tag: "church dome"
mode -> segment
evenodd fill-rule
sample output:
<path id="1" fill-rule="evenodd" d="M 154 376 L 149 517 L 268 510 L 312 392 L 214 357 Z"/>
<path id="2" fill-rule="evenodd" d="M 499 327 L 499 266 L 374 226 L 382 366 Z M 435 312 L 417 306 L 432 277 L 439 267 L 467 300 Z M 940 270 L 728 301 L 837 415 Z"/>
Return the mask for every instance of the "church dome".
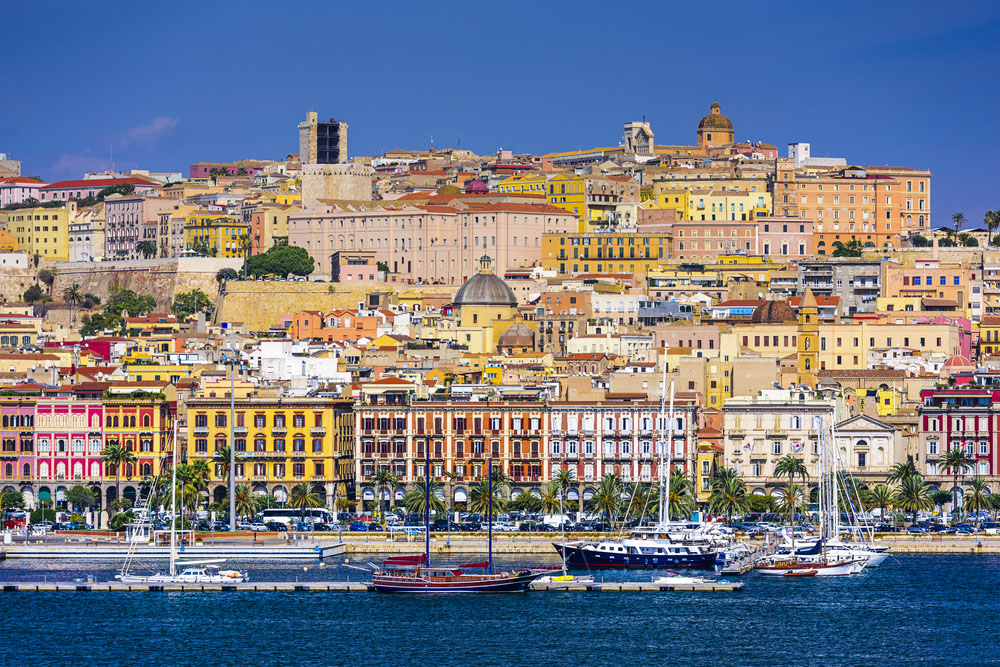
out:
<path id="1" fill-rule="evenodd" d="M 797 317 L 794 311 L 786 302 L 782 301 L 769 300 L 756 307 L 751 315 L 750 322 L 755 323 L 773 324 L 780 323 L 793 323 L 797 321 Z"/>
<path id="2" fill-rule="evenodd" d="M 717 102 L 713 102 L 710 108 L 710 113 L 701 119 L 698 126 L 698 130 L 723 130 L 733 132 L 733 125 L 730 119 L 726 116 L 721 114 L 721 107 Z"/>
<path id="3" fill-rule="evenodd" d="M 465 192 L 468 194 L 485 194 L 489 193 L 489 187 L 482 180 L 474 179 L 468 182 L 465 187 Z"/>
<path id="4" fill-rule="evenodd" d="M 491 271 L 491 258 L 484 256 L 480 261 L 480 272 L 475 275 L 462 286 L 455 295 L 452 306 L 459 307 L 471 305 L 476 306 L 502 306 L 517 307 L 517 299 L 510 287 L 500 278 Z"/>
<path id="5" fill-rule="evenodd" d="M 497 341 L 497 348 L 530 348 L 534 346 L 534 332 L 522 322 L 516 322 L 505 331 L 503 333 Z"/>

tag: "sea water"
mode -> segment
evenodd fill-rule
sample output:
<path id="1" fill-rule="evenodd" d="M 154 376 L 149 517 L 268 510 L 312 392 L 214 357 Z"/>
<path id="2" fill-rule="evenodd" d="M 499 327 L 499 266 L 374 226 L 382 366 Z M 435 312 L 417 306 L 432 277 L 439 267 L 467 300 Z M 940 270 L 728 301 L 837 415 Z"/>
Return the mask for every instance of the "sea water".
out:
<path id="1" fill-rule="evenodd" d="M 747 575 L 742 593 L 640 592 L 544 592 L 488 595 L 444 594 L 409 596 L 359 592 L 79 593 L 0 593 L 6 628 L 0 636 L 0 665 L 436 665 L 538 665 L 622 667 L 672 665 L 970 665 L 1000 664 L 1000 555 L 899 555 L 856 577 L 788 578 Z M 115 574 L 110 563 L 8 561 L 0 566 L 0 581 L 71 581 L 92 575 L 107 581 Z M 256 581 L 364 580 L 365 574 L 337 560 L 323 565 L 229 561 L 226 566 L 247 568 Z M 636 570 L 594 572 L 596 580 L 644 579 L 663 572 Z M 557 562 L 552 559 L 519 560 L 498 559 L 498 567 Z M 438 564 L 461 564 L 455 558 L 438 560 Z"/>

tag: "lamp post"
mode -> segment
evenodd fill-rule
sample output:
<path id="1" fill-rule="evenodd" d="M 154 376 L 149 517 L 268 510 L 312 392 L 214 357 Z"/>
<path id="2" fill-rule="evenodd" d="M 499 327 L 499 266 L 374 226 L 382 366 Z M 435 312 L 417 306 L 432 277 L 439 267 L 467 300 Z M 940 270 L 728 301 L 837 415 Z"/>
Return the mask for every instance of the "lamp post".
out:
<path id="1" fill-rule="evenodd" d="M 235 489 L 235 396 L 235 377 L 236 367 L 239 363 L 239 356 L 231 343 L 228 352 L 223 358 L 223 363 L 230 366 L 230 416 L 229 420 L 230 432 L 229 440 L 230 448 L 230 481 L 229 496 L 230 532 L 236 532 Z"/>

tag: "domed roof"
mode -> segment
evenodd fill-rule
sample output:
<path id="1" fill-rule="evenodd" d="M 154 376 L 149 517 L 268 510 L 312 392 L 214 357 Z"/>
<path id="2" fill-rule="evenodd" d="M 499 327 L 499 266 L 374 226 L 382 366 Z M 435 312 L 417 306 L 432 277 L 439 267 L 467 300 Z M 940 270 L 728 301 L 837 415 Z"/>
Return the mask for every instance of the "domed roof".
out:
<path id="1" fill-rule="evenodd" d="M 708 129 L 733 131 L 733 125 L 730 119 L 721 113 L 721 107 L 717 102 L 713 102 L 710 108 L 710 113 L 702 118 L 698 126 L 698 130 Z"/>
<path id="2" fill-rule="evenodd" d="M 465 192 L 472 194 L 483 194 L 489 192 L 489 187 L 482 180 L 474 179 L 468 182 L 465 187 Z"/>
<path id="3" fill-rule="evenodd" d="M 499 338 L 497 344 L 497 348 L 512 347 L 534 347 L 534 332 L 522 322 L 516 322 L 507 329 Z"/>
<path id="4" fill-rule="evenodd" d="M 491 271 L 491 258 L 485 255 L 480 261 L 481 266 L 480 271 L 464 284 L 455 295 L 452 306 L 459 307 L 468 305 L 491 306 L 504 306 L 517 307 L 517 300 L 511 288 L 500 278 Z"/>
<path id="5" fill-rule="evenodd" d="M 786 302 L 782 301 L 769 300 L 755 308 L 750 319 L 751 323 L 788 323 L 797 321 L 797 317 L 793 309 Z"/>
<path id="6" fill-rule="evenodd" d="M 943 365 L 943 368 L 954 369 L 962 369 L 973 368 L 971 361 L 966 357 L 962 355 L 956 355 L 949 357 Z"/>

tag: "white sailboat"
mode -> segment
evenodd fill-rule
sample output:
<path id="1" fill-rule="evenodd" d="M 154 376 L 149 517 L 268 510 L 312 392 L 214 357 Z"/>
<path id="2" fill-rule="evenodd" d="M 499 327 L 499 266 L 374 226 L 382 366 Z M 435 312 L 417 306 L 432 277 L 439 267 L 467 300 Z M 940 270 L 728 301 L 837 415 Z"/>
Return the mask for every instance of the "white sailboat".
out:
<path id="1" fill-rule="evenodd" d="M 169 569 L 168 574 L 138 574 L 131 571 L 135 561 L 140 540 L 134 538 L 138 533 L 147 535 L 150 526 L 149 519 L 151 513 L 150 500 L 152 493 L 148 494 L 144 504 L 139 509 L 139 514 L 143 517 L 143 521 L 131 524 L 132 539 L 121 572 L 114 578 L 123 583 L 146 584 L 164 584 L 187 583 L 210 584 L 240 583 L 250 580 L 245 571 L 219 569 L 219 565 L 226 562 L 222 559 L 191 561 L 177 561 L 176 519 L 177 515 L 176 491 L 177 443 L 177 424 L 175 419 L 173 432 L 171 484 L 171 504 L 172 512 L 170 534 Z M 184 567 L 178 574 L 178 567 Z"/>

